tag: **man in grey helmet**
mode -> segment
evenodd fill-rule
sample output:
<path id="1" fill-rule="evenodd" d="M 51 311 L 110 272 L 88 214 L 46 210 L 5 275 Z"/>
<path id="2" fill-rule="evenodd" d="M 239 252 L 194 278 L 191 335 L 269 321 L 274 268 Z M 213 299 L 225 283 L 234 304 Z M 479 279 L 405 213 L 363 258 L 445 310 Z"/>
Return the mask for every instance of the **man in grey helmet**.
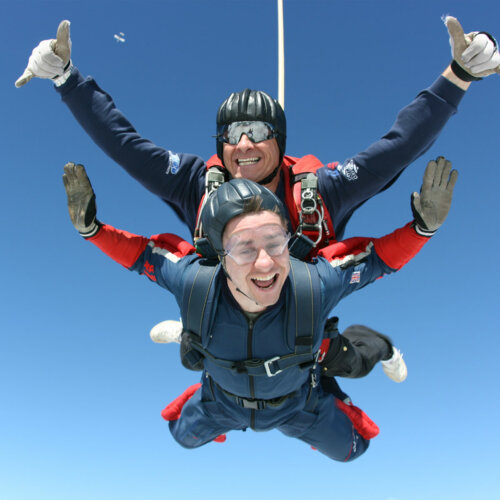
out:
<path id="1" fill-rule="evenodd" d="M 310 264 L 289 256 L 286 210 L 276 195 L 266 188 L 246 179 L 233 179 L 223 184 L 207 200 L 201 215 L 208 242 L 219 259 L 210 259 L 199 257 L 192 245 L 171 234 L 158 235 L 150 239 L 117 230 L 97 219 L 95 195 L 82 165 L 66 164 L 63 177 L 71 221 L 80 234 L 122 265 L 147 277 L 173 294 L 180 308 L 186 331 L 192 338 L 193 347 L 205 358 L 202 380 L 162 413 L 175 440 L 185 448 L 196 448 L 215 440 L 230 430 L 277 430 L 306 442 L 333 460 L 350 461 L 362 455 L 379 428 L 358 408 L 324 391 L 318 380 L 321 369 L 317 362 L 325 336 L 328 312 L 344 297 L 383 276 L 399 269 L 416 254 L 444 222 L 449 210 L 457 174 L 443 157 L 428 163 L 420 193 L 412 194 L 413 222 L 382 238 L 356 238 L 324 247 Z"/>

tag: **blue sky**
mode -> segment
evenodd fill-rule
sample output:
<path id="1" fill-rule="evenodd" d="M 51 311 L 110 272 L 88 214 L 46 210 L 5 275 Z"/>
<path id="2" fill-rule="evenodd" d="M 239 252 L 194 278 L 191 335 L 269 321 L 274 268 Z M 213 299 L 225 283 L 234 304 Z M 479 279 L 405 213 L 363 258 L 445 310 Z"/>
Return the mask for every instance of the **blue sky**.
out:
<path id="1" fill-rule="evenodd" d="M 4 236 L 0 250 L 4 269 L 0 294 L 0 500 L 160 500 L 282 498 L 297 500 L 311 495 L 349 500 L 498 500 L 499 402 L 497 356 L 500 347 L 498 322 L 499 180 L 499 75 L 474 83 L 435 145 L 405 173 L 391 189 L 365 205 L 350 222 L 347 235 L 383 235 L 410 220 L 410 192 L 419 189 L 425 163 L 440 154 L 447 156 L 460 173 L 451 212 L 443 228 L 415 259 L 401 271 L 346 299 L 336 310 L 344 328 L 353 323 L 363 323 L 391 336 L 404 353 L 410 375 L 402 385 L 389 381 L 378 366 L 366 379 L 342 381 L 342 386 L 382 429 L 363 458 L 349 464 L 339 464 L 278 433 L 233 432 L 224 444 L 210 444 L 198 450 L 183 450 L 173 441 L 159 411 L 199 375 L 182 369 L 176 346 L 152 344 L 147 333 L 159 321 L 179 317 L 175 302 L 166 292 L 118 266 L 77 235 L 69 220 L 61 177 L 66 161 L 85 163 L 96 192 L 100 219 L 121 228 L 144 235 L 171 231 L 189 237 L 171 211 L 118 168 L 85 135 L 47 81 L 35 80 L 19 90 L 13 86 L 39 40 L 54 37 L 60 19 L 72 21 L 73 61 L 85 75 L 93 75 L 142 134 L 173 151 L 196 153 L 206 159 L 215 152 L 213 137 L 216 107 L 229 93 L 249 86 L 277 94 L 276 2 L 272 0 L 57 1 L 0 1 L 2 175 L 0 186 L 0 218 Z M 287 152 L 297 157 L 311 152 L 326 162 L 345 159 L 368 146 L 390 127 L 398 111 L 438 76 L 450 60 L 448 37 L 440 16 L 451 13 L 461 21 L 466 31 L 484 30 L 500 36 L 500 3 L 496 0 L 475 3 L 458 0 L 408 1 L 285 0 Z M 112 35 L 124 31 L 126 43 L 117 43 Z"/>

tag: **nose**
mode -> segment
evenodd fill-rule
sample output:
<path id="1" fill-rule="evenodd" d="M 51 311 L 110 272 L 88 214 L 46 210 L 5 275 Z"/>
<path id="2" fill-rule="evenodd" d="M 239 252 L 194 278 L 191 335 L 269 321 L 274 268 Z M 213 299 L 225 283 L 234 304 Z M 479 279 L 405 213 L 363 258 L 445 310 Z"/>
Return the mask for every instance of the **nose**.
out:
<path id="1" fill-rule="evenodd" d="M 245 151 L 252 148 L 254 143 L 248 138 L 246 134 L 242 134 L 238 143 L 237 148 L 241 150 Z"/>
<path id="2" fill-rule="evenodd" d="M 261 248 L 258 252 L 257 258 L 256 259 L 254 263 L 254 267 L 260 270 L 267 270 L 271 268 L 274 264 L 273 258 L 268 254 L 264 248 Z"/>

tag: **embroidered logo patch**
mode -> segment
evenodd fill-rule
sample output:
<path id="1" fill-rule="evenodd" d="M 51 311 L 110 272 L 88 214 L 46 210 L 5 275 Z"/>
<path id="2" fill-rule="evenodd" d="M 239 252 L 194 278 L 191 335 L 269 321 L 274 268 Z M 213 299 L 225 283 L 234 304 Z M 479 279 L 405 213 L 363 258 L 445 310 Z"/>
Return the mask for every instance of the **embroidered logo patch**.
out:
<path id="1" fill-rule="evenodd" d="M 169 160 L 168 164 L 167 173 L 169 173 L 176 174 L 179 169 L 180 165 L 180 160 L 179 156 L 171 151 L 168 151 L 169 155 Z"/>
<path id="2" fill-rule="evenodd" d="M 345 178 L 350 181 L 354 181 L 358 179 L 358 172 L 359 168 L 352 159 L 338 167 L 338 169 Z"/>
<path id="3" fill-rule="evenodd" d="M 351 276 L 350 284 L 359 283 L 360 281 L 360 271 L 354 271 Z"/>
<path id="4" fill-rule="evenodd" d="M 144 274 L 146 274 L 151 280 L 156 282 L 156 280 L 154 266 L 147 261 L 146 261 L 144 265 Z"/>

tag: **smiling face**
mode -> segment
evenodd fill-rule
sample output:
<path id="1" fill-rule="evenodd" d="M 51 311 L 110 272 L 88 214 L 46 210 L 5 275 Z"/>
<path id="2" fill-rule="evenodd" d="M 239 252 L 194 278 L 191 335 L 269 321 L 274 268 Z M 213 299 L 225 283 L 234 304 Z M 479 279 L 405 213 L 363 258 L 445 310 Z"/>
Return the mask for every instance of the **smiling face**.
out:
<path id="1" fill-rule="evenodd" d="M 280 151 L 276 139 L 274 138 L 256 143 L 253 142 L 243 133 L 237 145 L 233 145 L 226 143 L 223 146 L 223 154 L 224 164 L 233 178 L 245 178 L 257 182 L 270 174 L 279 165 Z M 275 192 L 278 185 L 280 176 L 276 175 L 273 179 L 266 187 L 272 191 Z"/>
<path id="2" fill-rule="evenodd" d="M 267 211 L 245 214 L 232 219 L 226 226 L 223 237 L 224 248 L 236 257 L 245 256 L 250 253 L 256 257 L 252 262 L 244 264 L 237 263 L 231 256 L 224 257 L 225 270 L 229 276 L 228 283 L 229 288 L 235 299 L 246 312 L 259 312 L 276 303 L 280 297 L 281 291 L 289 273 L 290 263 L 288 248 L 286 243 L 283 247 L 283 235 L 286 231 L 278 214 Z M 270 255 L 282 249 L 282 255 Z"/>

